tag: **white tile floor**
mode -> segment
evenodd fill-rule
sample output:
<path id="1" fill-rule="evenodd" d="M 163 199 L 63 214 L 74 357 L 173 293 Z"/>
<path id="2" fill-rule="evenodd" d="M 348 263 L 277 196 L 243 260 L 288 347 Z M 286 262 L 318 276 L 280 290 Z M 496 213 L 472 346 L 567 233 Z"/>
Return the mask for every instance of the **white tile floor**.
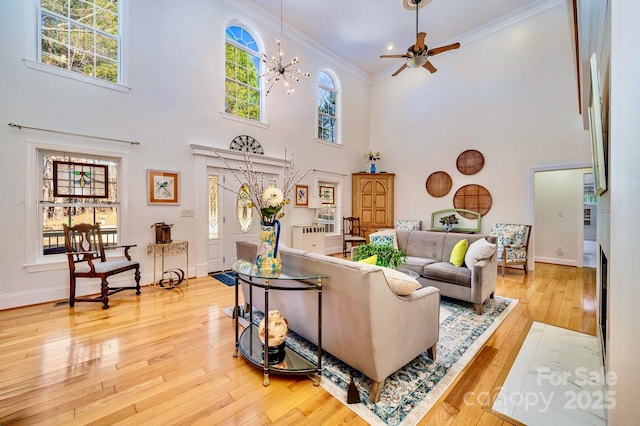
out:
<path id="1" fill-rule="evenodd" d="M 613 402 L 607 399 L 599 345 L 597 337 L 537 322 L 534 322 L 494 403 L 492 409 L 529 426 L 542 425 L 605 425 L 605 406 Z"/>

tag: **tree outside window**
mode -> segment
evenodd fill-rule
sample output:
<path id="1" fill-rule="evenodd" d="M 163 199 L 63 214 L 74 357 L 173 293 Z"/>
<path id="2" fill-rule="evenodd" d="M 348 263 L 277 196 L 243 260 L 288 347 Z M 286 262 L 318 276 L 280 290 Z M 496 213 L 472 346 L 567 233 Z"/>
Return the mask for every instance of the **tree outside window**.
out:
<path id="1" fill-rule="evenodd" d="M 105 245 L 118 245 L 118 173 L 119 163 L 117 159 L 89 156 L 77 153 L 68 153 L 48 151 L 40 151 L 38 155 L 41 167 L 42 185 L 39 200 L 42 229 L 41 239 L 42 243 L 41 253 L 46 256 L 65 252 L 63 225 L 73 226 L 81 223 L 100 224 Z M 79 173 L 67 172 L 62 168 L 58 170 L 58 176 L 54 180 L 54 162 L 66 162 L 78 165 L 95 165 L 106 166 L 108 179 L 106 183 L 108 188 L 105 192 L 102 186 L 96 192 L 96 197 L 86 196 L 91 193 L 94 176 L 87 172 Z M 74 191 L 69 189 L 79 185 L 84 187 L 82 196 L 74 196 Z M 59 189 L 53 188 L 56 182 Z M 106 197 L 100 196 L 106 193 Z"/>
<path id="2" fill-rule="evenodd" d="M 225 58 L 225 113 L 256 121 L 261 121 L 260 55 L 257 44 L 253 36 L 243 27 L 236 25 L 230 25 L 226 31 Z"/>
<path id="3" fill-rule="evenodd" d="M 119 30 L 120 14 L 118 0 L 40 0 L 40 32 L 39 36 L 40 48 L 39 61 L 45 64 L 75 72 L 91 77 L 119 84 L 120 38 Z"/>
<path id="4" fill-rule="evenodd" d="M 317 138 L 328 142 L 337 142 L 337 109 L 336 105 L 337 101 L 337 94 L 336 85 L 332 77 L 327 72 L 319 71 L 318 76 L 317 109 L 318 111 L 317 134 Z"/>

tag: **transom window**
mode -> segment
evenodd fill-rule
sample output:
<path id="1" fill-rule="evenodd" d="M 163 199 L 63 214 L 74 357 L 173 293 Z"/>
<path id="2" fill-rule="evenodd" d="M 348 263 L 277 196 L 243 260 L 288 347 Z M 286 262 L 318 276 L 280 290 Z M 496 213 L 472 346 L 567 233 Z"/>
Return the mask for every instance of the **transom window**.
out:
<path id="1" fill-rule="evenodd" d="M 337 98 L 338 92 L 333 78 L 326 72 L 320 71 L 318 74 L 317 85 L 318 83 L 317 102 L 317 109 L 318 113 L 317 120 L 317 138 L 329 142 L 338 142 L 337 115 Z"/>
<path id="2" fill-rule="evenodd" d="M 261 99 L 260 74 L 261 64 L 259 48 L 254 37 L 244 28 L 238 25 L 229 25 L 226 30 L 225 57 L 225 112 L 240 117 L 261 122 Z"/>
<path id="3" fill-rule="evenodd" d="M 119 0 L 40 0 L 39 62 L 114 83 L 119 83 L 121 79 L 120 72 L 120 19 Z"/>
<path id="4" fill-rule="evenodd" d="M 42 228 L 42 255 L 65 253 L 63 227 L 63 223 L 72 226 L 81 223 L 100 224 L 105 245 L 118 245 L 118 179 L 119 159 L 89 156 L 83 154 L 48 151 L 39 151 L 38 157 L 41 168 L 42 188 L 39 195 L 39 199 Z"/>

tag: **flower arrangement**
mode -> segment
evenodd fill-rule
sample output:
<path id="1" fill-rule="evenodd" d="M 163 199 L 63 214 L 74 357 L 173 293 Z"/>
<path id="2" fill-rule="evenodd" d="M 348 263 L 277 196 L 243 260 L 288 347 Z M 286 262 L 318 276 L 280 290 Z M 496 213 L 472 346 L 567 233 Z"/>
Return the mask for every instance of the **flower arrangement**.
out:
<path id="1" fill-rule="evenodd" d="M 455 214 L 452 214 L 448 216 L 444 216 L 439 219 L 439 222 L 443 225 L 450 225 L 457 224 L 460 222 Z"/>
<path id="2" fill-rule="evenodd" d="M 371 151 L 369 151 L 364 154 L 364 159 L 368 161 L 369 162 L 374 162 L 377 160 L 381 159 L 381 153 L 376 151 L 377 152 Z"/>
<path id="3" fill-rule="evenodd" d="M 274 182 L 269 182 L 265 188 L 264 173 L 255 171 L 251 157 L 245 151 L 243 163 L 239 163 L 236 169 L 232 168 L 223 158 L 218 155 L 225 163 L 238 182 L 246 182 L 251 202 L 248 206 L 250 208 L 256 208 L 260 216 L 262 225 L 274 225 L 276 221 L 284 216 L 283 207 L 291 202 L 287 196 L 292 190 L 310 171 L 310 169 L 300 176 L 300 171 L 295 165 L 295 161 L 292 154 L 290 159 L 287 156 L 287 149 L 285 146 L 284 176 L 282 189 L 279 189 Z M 237 192 L 221 185 L 220 186 L 237 194 Z"/>

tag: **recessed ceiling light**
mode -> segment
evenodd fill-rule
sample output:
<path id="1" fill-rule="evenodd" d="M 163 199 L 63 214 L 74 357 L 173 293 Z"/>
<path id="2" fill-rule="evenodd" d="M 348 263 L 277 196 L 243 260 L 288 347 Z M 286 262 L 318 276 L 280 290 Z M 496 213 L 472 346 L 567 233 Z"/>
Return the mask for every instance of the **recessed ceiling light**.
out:
<path id="1" fill-rule="evenodd" d="M 395 47 L 393 43 L 388 43 L 386 47 L 387 52 L 388 51 L 392 51 Z"/>

